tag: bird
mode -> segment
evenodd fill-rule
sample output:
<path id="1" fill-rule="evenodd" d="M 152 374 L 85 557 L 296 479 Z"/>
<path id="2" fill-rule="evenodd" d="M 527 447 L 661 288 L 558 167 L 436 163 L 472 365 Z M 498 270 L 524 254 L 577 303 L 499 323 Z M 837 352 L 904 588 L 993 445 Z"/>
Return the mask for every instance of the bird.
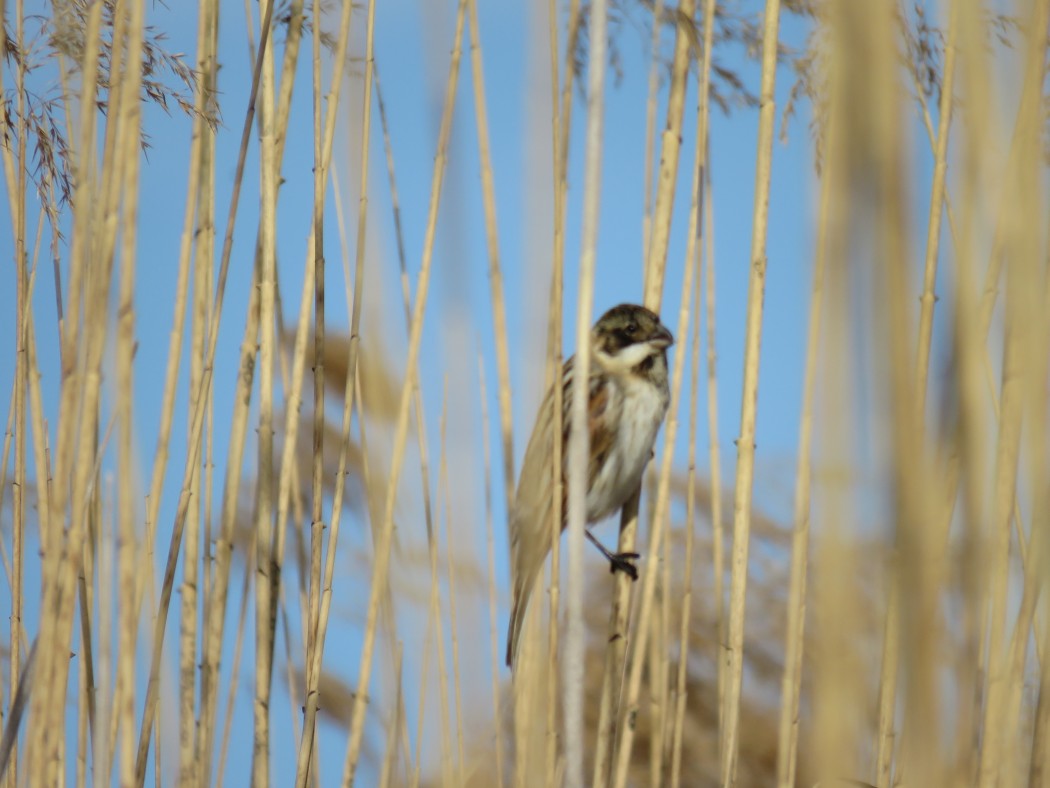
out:
<path id="1" fill-rule="evenodd" d="M 675 341 L 656 313 L 643 306 L 624 303 L 610 309 L 599 318 L 590 331 L 591 360 L 588 372 L 588 424 L 590 452 L 586 482 L 586 536 L 610 562 L 610 572 L 622 571 L 637 580 L 636 553 L 611 553 L 590 532 L 589 527 L 616 513 L 640 486 L 643 471 L 652 457 L 655 441 L 669 405 L 667 350 Z M 551 523 L 553 504 L 554 389 L 553 384 L 544 397 L 526 451 L 509 520 L 512 585 L 512 608 L 507 640 L 506 665 L 513 667 L 530 594 L 551 546 Z M 575 355 L 563 364 L 560 379 L 562 390 L 562 456 L 566 458 L 571 428 L 571 404 L 576 364 Z M 561 531 L 567 526 L 567 469 L 562 465 Z"/>

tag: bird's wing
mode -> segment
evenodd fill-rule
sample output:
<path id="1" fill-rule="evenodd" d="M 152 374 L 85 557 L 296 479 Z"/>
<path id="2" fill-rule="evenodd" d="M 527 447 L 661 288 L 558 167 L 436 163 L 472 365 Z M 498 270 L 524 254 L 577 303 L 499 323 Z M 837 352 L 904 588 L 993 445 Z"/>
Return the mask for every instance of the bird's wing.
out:
<path id="1" fill-rule="evenodd" d="M 511 664 L 516 652 L 518 639 L 533 586 L 551 547 L 551 522 L 554 497 L 552 471 L 554 449 L 553 386 L 545 396 L 526 450 L 511 518 L 510 533 L 512 577 L 512 611 L 508 641 L 507 664 Z M 591 487 L 600 465 L 606 461 L 615 441 L 615 418 L 611 418 L 612 396 L 608 379 L 595 367 L 589 376 L 589 429 L 591 442 L 587 486 Z M 564 529 L 567 506 L 567 469 L 566 458 L 571 432 L 571 420 L 574 356 L 564 364 L 562 372 L 562 467 L 561 524 Z"/>

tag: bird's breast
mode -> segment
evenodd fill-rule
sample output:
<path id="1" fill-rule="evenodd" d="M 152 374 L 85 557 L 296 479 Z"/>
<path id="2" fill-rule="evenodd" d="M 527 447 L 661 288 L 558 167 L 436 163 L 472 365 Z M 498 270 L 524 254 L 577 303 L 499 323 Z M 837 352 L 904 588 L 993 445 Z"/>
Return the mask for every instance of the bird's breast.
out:
<path id="1" fill-rule="evenodd" d="M 616 435 L 605 462 L 596 469 L 587 499 L 588 521 L 593 523 L 608 517 L 620 508 L 638 485 L 645 467 L 651 456 L 656 437 L 668 406 L 668 391 L 647 381 L 627 378 L 614 384 L 609 411 L 615 425 Z"/>

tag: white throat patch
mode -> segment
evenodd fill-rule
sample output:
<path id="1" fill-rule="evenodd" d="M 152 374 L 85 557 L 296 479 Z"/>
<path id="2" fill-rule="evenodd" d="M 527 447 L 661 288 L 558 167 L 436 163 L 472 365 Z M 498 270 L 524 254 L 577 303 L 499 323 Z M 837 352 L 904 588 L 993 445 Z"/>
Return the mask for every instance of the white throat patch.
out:
<path id="1" fill-rule="evenodd" d="M 621 349 L 617 354 L 612 355 L 601 349 L 595 349 L 595 359 L 602 369 L 611 374 L 626 374 L 648 358 L 658 352 L 657 348 L 647 342 L 633 344 Z"/>

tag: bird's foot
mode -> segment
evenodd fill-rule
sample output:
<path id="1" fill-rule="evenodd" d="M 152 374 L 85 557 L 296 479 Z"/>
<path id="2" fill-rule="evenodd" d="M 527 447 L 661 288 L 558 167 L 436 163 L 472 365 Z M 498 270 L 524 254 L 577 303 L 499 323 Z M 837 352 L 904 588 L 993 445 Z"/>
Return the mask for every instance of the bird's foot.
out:
<path id="1" fill-rule="evenodd" d="M 606 548 L 591 534 L 589 530 L 585 530 L 585 535 L 590 542 L 594 545 L 610 563 L 610 573 L 621 571 L 633 580 L 637 580 L 638 576 L 638 572 L 637 568 L 631 561 L 638 559 L 641 554 L 634 552 L 629 552 L 613 553 Z"/>
<path id="2" fill-rule="evenodd" d="M 638 580 L 638 572 L 637 568 L 631 561 L 640 558 L 640 554 L 635 552 L 623 552 L 609 554 L 610 568 L 610 572 L 614 574 L 618 571 L 620 571 L 627 575 L 633 581 Z"/>

